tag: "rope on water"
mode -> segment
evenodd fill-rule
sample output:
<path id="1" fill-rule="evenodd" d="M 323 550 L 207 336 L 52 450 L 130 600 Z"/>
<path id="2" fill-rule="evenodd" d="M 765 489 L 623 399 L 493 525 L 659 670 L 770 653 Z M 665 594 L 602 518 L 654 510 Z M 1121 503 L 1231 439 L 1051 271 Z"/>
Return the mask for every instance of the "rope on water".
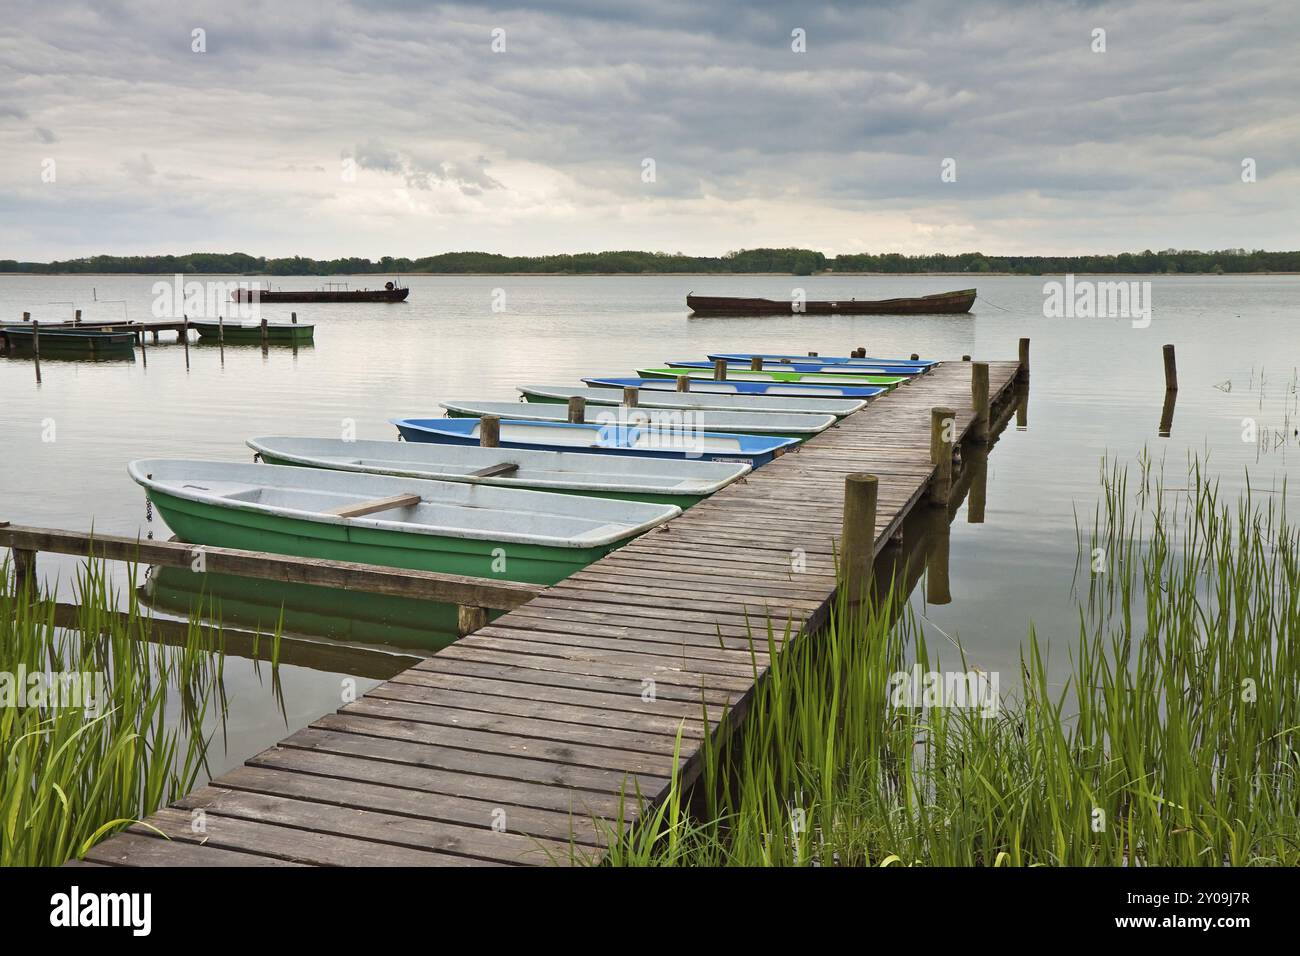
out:
<path id="1" fill-rule="evenodd" d="M 978 301 L 992 306 L 1005 312 L 1013 312 L 1014 310 L 999 305 L 993 302 L 982 295 L 978 296 Z"/>

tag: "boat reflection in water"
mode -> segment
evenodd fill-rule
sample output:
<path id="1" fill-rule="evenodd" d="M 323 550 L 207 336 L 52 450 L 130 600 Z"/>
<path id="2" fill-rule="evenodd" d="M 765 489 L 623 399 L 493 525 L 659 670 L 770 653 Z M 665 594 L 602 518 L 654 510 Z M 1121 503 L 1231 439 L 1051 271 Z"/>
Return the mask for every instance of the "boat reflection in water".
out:
<path id="1" fill-rule="evenodd" d="M 184 617 L 194 612 L 227 628 L 236 628 L 268 635 L 281 627 L 282 639 L 303 638 L 351 647 L 362 645 L 381 652 L 400 649 L 427 656 L 456 640 L 457 612 L 455 605 L 304 584 L 270 581 L 216 573 L 195 573 L 186 568 L 153 566 L 139 591 L 141 602 L 152 609 Z"/>

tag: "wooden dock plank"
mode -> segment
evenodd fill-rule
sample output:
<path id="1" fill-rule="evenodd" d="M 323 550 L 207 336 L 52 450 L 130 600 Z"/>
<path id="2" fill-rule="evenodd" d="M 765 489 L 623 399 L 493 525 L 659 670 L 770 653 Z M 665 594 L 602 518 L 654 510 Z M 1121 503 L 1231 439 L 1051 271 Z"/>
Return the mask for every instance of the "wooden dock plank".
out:
<path id="1" fill-rule="evenodd" d="M 930 459 L 930 409 L 953 407 L 959 441 L 974 425 L 970 363 L 948 362 L 898 388 L 753 474 L 391 679 L 334 714 L 327 715 L 148 821 L 173 839 L 137 827 L 94 848 L 88 861 L 113 865 L 270 863 L 538 864 L 599 853 L 614 817 L 636 815 L 631 796 L 639 792 L 651 807 L 666 794 L 677 746 L 680 773 L 686 782 L 697 776 L 705 733 L 737 722 L 769 664 L 769 626 L 779 642 L 821 622 L 835 593 L 834 559 L 842 524 L 844 478 L 860 471 L 880 478 L 875 547 L 878 553 L 925 496 L 936 468 Z M 1018 362 L 991 362 L 989 391 L 995 411 L 1003 411 L 1019 369 Z M 201 840 L 188 831 L 189 813 L 205 809 L 210 833 Z M 504 833 L 492 830 L 496 808 L 510 821 Z"/>

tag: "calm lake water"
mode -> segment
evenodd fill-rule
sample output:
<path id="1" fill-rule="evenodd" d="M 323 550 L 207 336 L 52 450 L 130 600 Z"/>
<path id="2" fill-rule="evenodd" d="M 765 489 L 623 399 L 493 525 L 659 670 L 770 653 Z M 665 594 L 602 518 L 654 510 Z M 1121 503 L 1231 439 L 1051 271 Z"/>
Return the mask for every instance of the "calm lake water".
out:
<path id="1" fill-rule="evenodd" d="M 43 361 L 39 387 L 29 359 L 0 357 L 0 521 L 116 534 L 171 536 L 159 519 L 146 523 L 143 492 L 126 476 L 126 462 L 139 457 L 251 458 L 243 439 L 260 433 L 335 436 L 351 421 L 359 439 L 395 439 L 390 416 L 441 413 L 437 402 L 452 398 L 515 399 L 515 384 L 572 384 L 592 372 L 628 376 L 633 368 L 725 350 L 842 354 L 859 345 L 876 356 L 1013 359 L 1021 336 L 1032 338 L 1032 383 L 1026 428 L 1009 427 L 990 456 L 985 523 L 968 524 L 963 510 L 951 528 L 949 604 L 926 606 L 922 587 L 913 598 L 941 652 L 944 632 L 982 669 L 1016 673 L 1019 647 L 1032 623 L 1062 661 L 1078 624 L 1071 588 L 1076 560 L 1075 510 L 1091 519 L 1103 455 L 1132 464 L 1144 449 L 1167 460 L 1171 486 L 1178 487 L 1188 455 L 1200 454 L 1229 492 L 1243 485 L 1247 469 L 1255 488 L 1273 488 L 1300 461 L 1296 441 L 1300 277 L 1112 277 L 1150 282 L 1154 314 L 1149 328 L 1135 328 L 1129 319 L 1043 318 L 1045 277 L 413 277 L 407 304 L 302 305 L 298 317 L 317 324 L 313 348 L 226 347 L 190 346 L 190 368 L 170 333 L 140 361 Z M 392 663 L 364 651 L 281 666 L 284 710 L 272 695 L 269 674 L 236 657 L 227 661 L 228 745 L 210 754 L 218 773 L 340 704 L 340 686 L 351 676 L 363 691 Z M 973 316 L 691 319 L 683 303 L 687 291 L 788 298 L 796 286 L 818 299 L 915 295 L 968 286 L 977 281 L 980 293 Z M 149 319 L 156 277 L 0 277 L 0 320 L 66 321 L 80 307 L 84 319 Z M 430 610 L 417 604 L 330 606 L 316 596 L 291 596 L 286 628 L 383 653 L 418 639 Z M 1161 345 L 1176 343 L 1180 389 L 1171 437 L 1157 437 L 1164 392 Z M 184 604 L 184 580 L 165 575 L 152 583 L 148 598 L 161 614 Z M 267 597 L 242 589 L 223 594 L 224 618 L 246 620 Z M 57 576 L 66 601 L 76 560 L 41 556 L 42 575 Z M 317 288 L 317 279 L 273 279 L 281 289 Z M 270 304 L 261 310 L 271 321 L 288 318 L 288 308 Z M 1256 422 L 1257 438 L 1243 440 L 1244 419 Z M 352 287 L 376 285 L 376 277 L 357 277 Z"/>

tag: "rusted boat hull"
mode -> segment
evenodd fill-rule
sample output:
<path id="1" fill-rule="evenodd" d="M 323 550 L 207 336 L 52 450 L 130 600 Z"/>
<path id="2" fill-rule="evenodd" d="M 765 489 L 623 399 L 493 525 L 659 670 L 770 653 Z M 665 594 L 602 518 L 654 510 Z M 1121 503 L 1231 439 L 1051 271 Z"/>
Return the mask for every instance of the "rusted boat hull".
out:
<path id="1" fill-rule="evenodd" d="M 957 314 L 969 312 L 976 298 L 976 289 L 969 289 L 919 297 L 878 300 L 862 300 L 808 301 L 801 303 L 760 298 L 716 297 L 687 295 L 687 305 L 695 315 L 708 316 L 782 315 L 799 314 L 825 315 L 878 314 Z"/>

